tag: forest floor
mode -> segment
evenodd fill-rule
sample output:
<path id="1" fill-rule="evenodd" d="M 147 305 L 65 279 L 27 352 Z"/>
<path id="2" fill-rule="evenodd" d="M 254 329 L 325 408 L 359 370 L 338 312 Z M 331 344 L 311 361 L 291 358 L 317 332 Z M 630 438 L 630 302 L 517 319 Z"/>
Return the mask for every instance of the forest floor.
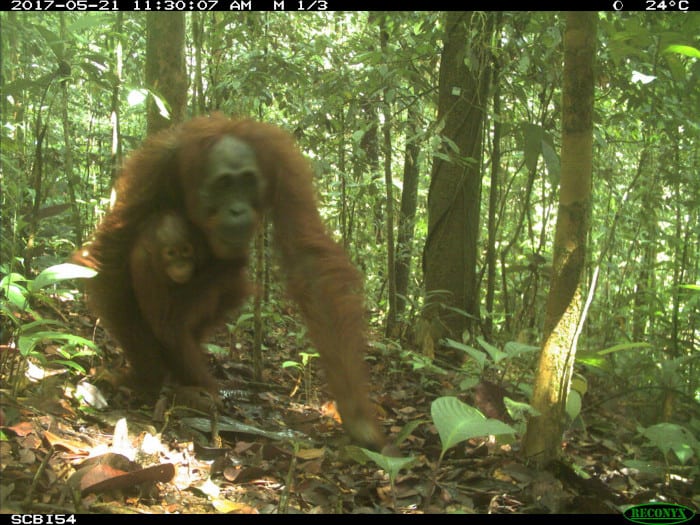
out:
<path id="1" fill-rule="evenodd" d="M 489 380 L 462 394 L 459 374 L 437 372 L 427 367 L 417 367 L 386 350 L 370 349 L 372 395 L 387 435 L 399 440 L 400 454 L 415 459 L 393 479 L 360 449 L 349 444 L 323 386 L 317 359 L 311 359 L 306 368 L 281 365 L 309 348 L 286 328 L 269 329 L 265 341 L 263 381 L 254 382 L 246 333 L 234 356 L 212 358 L 212 366 L 222 385 L 222 410 L 197 410 L 180 405 L 165 391 L 156 403 L 144 404 L 128 390 L 114 387 L 106 380 L 121 361 L 113 342 L 98 329 L 98 342 L 107 355 L 82 361 L 91 375 L 82 381 L 66 367 L 43 367 L 40 381 L 28 382 L 23 378 L 36 370 L 7 346 L 2 349 L 3 383 L 0 400 L 0 511 L 4 513 L 63 514 L 84 513 L 124 514 L 255 513 L 621 513 L 627 506 L 660 500 L 696 509 L 700 505 L 697 457 L 684 466 L 670 464 L 646 446 L 623 400 L 595 404 L 567 429 L 562 446 L 562 460 L 544 473 L 525 463 L 518 450 L 518 436 L 510 442 L 487 437 L 463 441 L 442 454 L 442 444 L 431 418 L 431 402 L 442 395 L 454 395 L 491 417 L 510 422 L 502 397 L 518 395 Z M 82 312 L 69 315 L 76 332 L 91 338 L 94 320 Z M 642 459 L 647 468 L 629 468 L 627 459 Z M 222 333 L 218 342 L 228 347 L 230 338 Z M 56 348 L 46 347 L 43 353 L 56 356 Z"/>

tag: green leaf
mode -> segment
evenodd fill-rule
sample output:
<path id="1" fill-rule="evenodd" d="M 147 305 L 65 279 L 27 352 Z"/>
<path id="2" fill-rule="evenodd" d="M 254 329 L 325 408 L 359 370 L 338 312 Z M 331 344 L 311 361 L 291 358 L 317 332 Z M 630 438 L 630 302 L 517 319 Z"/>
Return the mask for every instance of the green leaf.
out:
<path id="1" fill-rule="evenodd" d="M 495 346 L 489 343 L 484 339 L 482 337 L 478 337 L 477 340 L 480 345 L 487 351 L 494 363 L 497 363 L 504 359 L 510 356 Z"/>
<path id="2" fill-rule="evenodd" d="M 44 341 L 65 342 L 63 343 L 79 346 L 85 346 L 97 352 L 98 348 L 92 341 L 76 335 L 59 332 L 49 331 L 39 331 L 41 332 L 23 333 L 18 340 L 18 347 L 22 356 L 27 356 L 32 352 L 38 343 Z"/>
<path id="3" fill-rule="evenodd" d="M 18 273 L 10 273 L 2 278 L 0 281 L 0 288 L 3 288 L 9 284 L 13 284 L 19 282 L 25 282 L 29 279 Z"/>
<path id="4" fill-rule="evenodd" d="M 398 434 L 394 441 L 395 446 L 397 447 L 410 436 L 415 429 L 419 426 L 427 422 L 427 420 L 419 419 L 421 420 L 416 420 L 410 421 L 404 426 Z"/>
<path id="5" fill-rule="evenodd" d="M 664 475 L 664 469 L 658 464 L 647 461 L 641 460 L 635 460 L 632 459 L 628 460 L 623 460 L 622 464 L 630 468 L 637 470 L 641 473 L 644 473 L 661 477 Z"/>
<path id="6" fill-rule="evenodd" d="M 365 448 L 361 448 L 362 452 L 370 459 L 373 461 L 389 475 L 392 485 L 401 469 L 408 468 L 414 464 L 416 460 L 414 456 L 403 458 L 405 457 L 398 457 L 388 456 L 369 450 Z"/>
<path id="7" fill-rule="evenodd" d="M 600 356 L 620 351 L 638 348 L 652 348 L 651 344 L 643 342 L 633 342 L 629 343 L 625 343 L 612 346 L 602 350 L 596 351 L 595 353 Z"/>
<path id="8" fill-rule="evenodd" d="M 559 181 L 560 173 L 560 159 L 553 147 L 545 140 L 543 140 L 541 145 L 543 158 L 551 181 Z"/>
<path id="9" fill-rule="evenodd" d="M 523 128 L 525 142 L 523 150 L 524 152 L 524 158 L 526 166 L 529 171 L 534 171 L 536 168 L 539 156 L 542 151 L 542 140 L 545 132 L 541 126 L 529 123 L 525 123 Z"/>
<path id="10" fill-rule="evenodd" d="M 696 450 L 700 454 L 700 442 L 696 439 L 692 433 L 682 426 L 671 423 L 660 423 L 647 428 L 641 432 L 652 445 L 656 447 L 665 455 L 670 451 L 674 453 L 681 463 L 684 464 L 695 455 Z"/>
<path id="11" fill-rule="evenodd" d="M 236 321 L 236 325 L 238 325 L 244 322 L 254 318 L 254 314 L 250 313 L 243 313 L 238 317 Z"/>
<path id="12" fill-rule="evenodd" d="M 571 390 L 567 397 L 566 406 L 565 410 L 570 420 L 572 421 L 580 414 L 582 405 L 581 396 L 577 391 Z"/>
<path id="13" fill-rule="evenodd" d="M 25 288 L 17 285 L 15 283 L 3 286 L 2 289 L 5 293 L 9 302 L 16 307 L 19 311 L 24 311 L 28 305 L 27 301 L 26 296 L 28 292 Z"/>
<path id="14" fill-rule="evenodd" d="M 585 365 L 602 370 L 607 371 L 612 370 L 612 366 L 610 362 L 605 358 L 594 353 L 588 353 L 584 355 L 576 355 L 576 363 Z"/>
<path id="15" fill-rule="evenodd" d="M 74 361 L 70 360 L 64 360 L 61 359 L 57 360 L 53 360 L 51 364 L 61 364 L 67 368 L 71 368 L 75 370 L 80 373 L 85 374 L 87 373 L 84 367 Z"/>
<path id="16" fill-rule="evenodd" d="M 528 415 L 535 417 L 540 415 L 540 412 L 531 405 L 527 403 L 516 401 L 504 395 L 503 401 L 507 411 L 511 418 L 516 421 L 524 421 Z"/>
<path id="17" fill-rule="evenodd" d="M 510 341 L 505 344 L 503 350 L 511 357 L 517 356 L 521 354 L 528 353 L 538 352 L 541 348 L 538 346 L 529 345 L 515 341 Z"/>
<path id="18" fill-rule="evenodd" d="M 700 51 L 696 48 L 691 46 L 681 45 L 670 45 L 664 49 L 663 53 L 674 53 L 683 55 L 694 58 L 700 58 Z"/>
<path id="19" fill-rule="evenodd" d="M 462 402 L 458 398 L 448 396 L 436 399 L 431 406 L 431 416 L 440 436 L 442 447 L 441 458 L 448 449 L 465 440 L 480 436 L 508 434 L 514 434 L 515 430 L 510 426 L 498 420 L 488 419 L 478 410 Z"/>
<path id="20" fill-rule="evenodd" d="M 42 330 L 46 327 L 50 327 L 54 326 L 63 329 L 67 328 L 63 323 L 55 320 L 47 319 L 39 319 L 22 325 L 22 335 L 29 335 L 33 333 L 37 333 Z"/>
<path id="21" fill-rule="evenodd" d="M 481 351 L 470 346 L 454 340 L 448 338 L 443 341 L 443 343 L 446 347 L 460 350 L 466 353 L 475 360 L 480 368 L 483 369 L 486 359 L 486 355 Z"/>
<path id="22" fill-rule="evenodd" d="M 204 346 L 208 354 L 223 356 L 229 356 L 229 349 L 212 343 L 208 343 L 204 345 Z"/>
<path id="23" fill-rule="evenodd" d="M 480 381 L 480 376 L 476 375 L 477 376 L 468 376 L 461 380 L 459 384 L 459 388 L 462 392 L 470 389 L 476 386 Z"/>
<path id="24" fill-rule="evenodd" d="M 92 269 L 70 263 L 55 265 L 48 268 L 41 272 L 33 281 L 29 283 L 29 290 L 34 293 L 40 289 L 60 281 L 77 278 L 92 278 L 98 273 Z"/>

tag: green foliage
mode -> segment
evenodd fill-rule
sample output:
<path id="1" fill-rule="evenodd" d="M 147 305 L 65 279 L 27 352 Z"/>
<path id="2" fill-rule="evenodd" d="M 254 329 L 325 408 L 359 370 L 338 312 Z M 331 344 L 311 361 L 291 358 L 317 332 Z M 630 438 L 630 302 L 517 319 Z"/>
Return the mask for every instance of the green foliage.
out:
<path id="1" fill-rule="evenodd" d="M 55 350 L 60 358 L 52 359 L 51 363 L 65 366 L 84 374 L 86 370 L 78 360 L 83 357 L 97 355 L 98 347 L 91 341 L 79 336 L 71 334 L 65 323 L 48 319 L 43 319 L 31 305 L 32 303 L 51 304 L 52 299 L 44 293 L 44 289 L 69 279 L 93 277 L 97 272 L 83 267 L 71 264 L 61 264 L 46 269 L 34 279 L 29 279 L 17 273 L 9 273 L 0 280 L 0 312 L 4 323 L 12 323 L 17 343 L 17 347 L 22 358 L 30 358 L 43 365 L 49 361 L 41 348 L 48 344 L 57 345 Z M 56 289 L 55 294 L 60 295 L 69 291 Z M 31 321 L 24 321 L 27 315 L 37 320 Z"/>
<path id="2" fill-rule="evenodd" d="M 524 354 L 533 353 L 539 351 L 539 347 L 533 346 L 511 341 L 505 344 L 503 350 L 489 343 L 482 337 L 478 337 L 477 341 L 484 351 L 448 338 L 444 340 L 445 347 L 453 348 L 464 352 L 476 362 L 480 370 L 483 370 L 487 363 L 494 365 L 498 365 L 504 361 L 511 360 Z"/>
<path id="3" fill-rule="evenodd" d="M 538 411 L 528 403 L 519 402 L 504 396 L 504 403 L 510 417 L 519 424 L 519 428 L 517 429 L 520 433 L 525 430 L 525 426 L 529 417 L 534 417 L 540 415 L 539 411 Z"/>
<path id="4" fill-rule="evenodd" d="M 448 450 L 461 442 L 475 437 L 491 435 L 514 434 L 515 430 L 510 426 L 498 420 L 488 419 L 478 410 L 462 402 L 454 397 L 442 397 L 433 401 L 431 405 L 431 416 L 440 436 L 442 448 L 440 460 Z"/>
<path id="5" fill-rule="evenodd" d="M 656 447 L 663 455 L 667 460 L 669 452 L 672 452 L 681 464 L 685 464 L 694 456 L 700 456 L 700 443 L 693 434 L 687 429 L 680 425 L 669 423 L 660 423 L 641 430 L 641 435 L 647 439 L 650 445 Z"/>
<path id="6" fill-rule="evenodd" d="M 49 267 L 43 271 L 33 280 L 28 280 L 28 288 L 29 292 L 36 292 L 41 289 L 56 283 L 67 280 L 81 278 L 90 278 L 95 276 L 97 272 L 89 268 L 69 263 L 65 263 Z"/>
<path id="7" fill-rule="evenodd" d="M 43 271 L 34 279 L 29 279 L 18 273 L 7 273 L 0 280 L 0 307 L 5 315 L 11 320 L 17 322 L 12 313 L 28 313 L 37 318 L 42 317 L 30 307 L 30 301 L 45 302 L 46 297 L 40 294 L 42 289 L 66 280 L 78 278 L 89 278 L 96 275 L 96 271 L 80 266 L 66 263 L 50 267 Z"/>
<path id="8" fill-rule="evenodd" d="M 303 379 L 305 396 L 305 400 L 307 404 L 311 402 L 312 374 L 312 370 L 311 361 L 320 357 L 319 352 L 298 352 L 301 358 L 301 362 L 289 360 L 282 363 L 282 368 L 294 368 L 299 370 Z"/>
<path id="9" fill-rule="evenodd" d="M 416 457 L 397 457 L 389 456 L 375 452 L 365 448 L 361 448 L 362 452 L 371 460 L 377 464 L 381 468 L 386 471 L 389 476 L 392 487 L 393 487 L 396 478 L 401 470 L 410 468 L 416 461 Z"/>

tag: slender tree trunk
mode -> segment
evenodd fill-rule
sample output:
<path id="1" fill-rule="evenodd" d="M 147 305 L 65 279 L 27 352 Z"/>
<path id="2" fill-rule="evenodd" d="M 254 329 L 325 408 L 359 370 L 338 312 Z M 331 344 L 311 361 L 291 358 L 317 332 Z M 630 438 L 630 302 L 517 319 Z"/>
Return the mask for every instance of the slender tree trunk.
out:
<path id="1" fill-rule="evenodd" d="M 39 213 L 43 200 L 43 188 L 44 158 L 43 151 L 48 125 L 42 124 L 41 110 L 39 110 L 35 122 L 35 132 L 36 142 L 33 162 L 31 172 L 31 185 L 34 195 L 32 202 L 31 211 L 27 219 L 27 228 L 26 243 L 24 255 L 24 269 L 25 275 L 29 276 L 31 273 L 34 254 L 36 237 L 38 229 Z"/>
<path id="2" fill-rule="evenodd" d="M 65 146 L 64 153 L 64 162 L 68 193 L 69 203 L 71 208 L 72 224 L 75 237 L 74 240 L 76 246 L 82 246 L 83 242 L 83 230 L 81 218 L 76 196 L 76 188 L 79 180 L 74 173 L 74 166 L 73 161 L 69 112 L 68 78 L 61 78 L 60 83 L 61 97 L 62 101 L 61 106 L 61 115 L 63 130 L 63 137 Z M 65 15 L 62 11 L 59 15 L 60 34 L 63 41 L 67 41 Z M 64 61 L 62 65 L 59 69 L 64 69 L 63 73 L 68 77 L 70 76 L 70 69 L 64 53 Z M 65 53 L 65 49 L 61 52 Z"/>
<path id="3" fill-rule="evenodd" d="M 120 98 L 121 84 L 123 72 L 123 56 L 122 35 L 123 13 L 119 12 L 116 16 L 114 31 L 114 37 L 115 41 L 114 74 L 115 83 L 112 87 L 111 107 L 110 119 L 112 130 L 111 155 L 111 182 L 115 182 L 121 167 L 123 152 L 121 137 L 120 122 Z"/>
<path id="4" fill-rule="evenodd" d="M 532 404 L 542 415 L 530 419 L 524 441 L 525 455 L 544 465 L 558 456 L 565 419 L 565 409 L 574 362 L 583 309 L 581 288 L 586 254 L 586 244 L 590 221 L 592 163 L 594 74 L 593 70 L 596 42 L 596 29 L 597 13 L 574 12 L 566 14 L 566 28 L 564 40 L 564 65 L 562 107 L 562 141 L 560 198 L 554 244 L 552 280 L 545 311 L 544 342 L 533 392 Z"/>
<path id="5" fill-rule="evenodd" d="M 420 147 L 416 138 L 418 127 L 418 113 L 416 105 L 411 105 L 408 109 L 406 128 L 406 148 L 404 160 L 403 179 L 397 240 L 396 261 L 397 314 L 401 315 L 405 310 L 413 250 L 412 251 L 415 223 L 415 217 L 417 205 L 418 175 L 418 158 L 420 151 Z"/>
<path id="6" fill-rule="evenodd" d="M 396 294 L 395 259 L 394 224 L 394 212 L 393 179 L 391 165 L 392 153 L 391 130 L 392 121 L 391 114 L 391 105 L 388 99 L 388 87 L 384 87 L 383 111 L 384 115 L 383 132 L 384 167 L 386 205 L 385 214 L 386 240 L 387 252 L 387 293 L 389 306 L 385 329 L 387 335 L 395 331 L 397 315 Z M 388 48 L 389 35 L 386 28 L 385 17 L 381 16 L 379 20 L 380 38 L 380 47 L 384 56 L 389 53 Z"/>
<path id="7" fill-rule="evenodd" d="M 489 204 L 487 224 L 487 230 L 488 234 L 486 260 L 487 270 L 487 283 L 485 307 L 487 314 L 485 322 L 485 332 L 489 337 L 493 332 L 493 311 L 496 282 L 496 217 L 499 193 L 499 179 L 498 174 L 500 169 L 501 155 L 500 145 L 501 135 L 500 106 L 500 81 L 499 77 L 500 69 L 496 61 L 493 67 L 493 105 L 492 112 L 494 116 L 493 122 L 493 145 L 491 159 L 491 181 L 489 193 Z M 496 36 L 500 28 L 502 14 L 498 13 L 496 24 Z M 498 38 L 497 47 L 500 48 L 500 38 Z"/>
<path id="8" fill-rule="evenodd" d="M 262 381 L 262 376 L 263 364 L 262 347 L 264 327 L 262 315 L 262 305 L 264 293 L 260 293 L 260 287 L 264 287 L 265 263 L 265 247 L 266 219 L 263 219 L 262 225 L 259 229 L 255 237 L 255 279 L 258 290 L 254 297 L 254 336 L 252 358 L 254 375 L 255 381 Z"/>
<path id="9" fill-rule="evenodd" d="M 194 75 L 195 92 L 194 96 L 195 104 L 195 110 L 197 115 L 203 115 L 206 111 L 206 105 L 204 91 L 204 85 L 202 73 L 203 66 L 202 53 L 204 42 L 204 29 L 203 29 L 205 13 L 191 13 L 192 27 L 192 31 L 193 45 L 195 54 Z"/>

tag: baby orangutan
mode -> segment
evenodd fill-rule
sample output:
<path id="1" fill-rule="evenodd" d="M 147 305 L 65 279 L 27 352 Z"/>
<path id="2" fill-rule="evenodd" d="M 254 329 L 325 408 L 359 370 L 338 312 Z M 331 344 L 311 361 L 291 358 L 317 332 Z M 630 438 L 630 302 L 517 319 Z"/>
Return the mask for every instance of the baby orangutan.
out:
<path id="1" fill-rule="evenodd" d="M 192 236 L 187 222 L 183 217 L 173 212 L 165 212 L 150 219 L 144 230 L 138 238 L 134 249 L 131 254 L 131 266 L 150 265 L 153 277 L 161 276 L 169 279 L 175 283 L 182 284 L 190 280 L 195 270 L 195 253 Z"/>

